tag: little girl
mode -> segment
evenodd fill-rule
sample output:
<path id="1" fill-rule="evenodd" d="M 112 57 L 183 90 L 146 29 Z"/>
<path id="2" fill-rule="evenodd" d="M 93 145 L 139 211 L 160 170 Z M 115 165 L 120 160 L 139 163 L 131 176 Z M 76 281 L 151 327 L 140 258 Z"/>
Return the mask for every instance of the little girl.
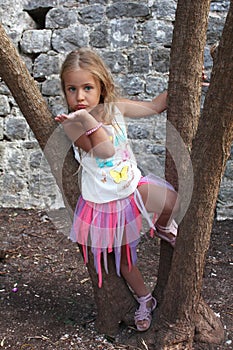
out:
<path id="1" fill-rule="evenodd" d="M 131 149 L 128 139 L 124 117 L 145 117 L 160 113 L 166 109 L 166 92 L 160 95 L 151 101 L 133 101 L 121 98 L 117 95 L 112 76 L 99 56 L 90 49 L 82 48 L 68 54 L 62 66 L 61 73 L 61 81 L 70 114 L 62 114 L 57 116 L 55 120 L 62 123 L 66 133 L 73 143 L 75 157 L 81 165 L 81 194 L 77 203 L 71 233 L 71 239 L 82 246 L 85 264 L 88 260 L 87 246 L 91 246 L 99 281 L 99 288 L 102 284 L 101 261 L 103 257 L 106 272 L 108 271 L 107 260 L 107 253 L 114 251 L 117 275 L 122 275 L 135 294 L 139 307 L 135 313 L 135 323 L 138 331 L 146 331 L 150 326 L 153 312 L 157 303 L 155 298 L 148 292 L 141 274 L 136 265 L 136 250 L 140 235 L 142 215 L 146 218 L 158 237 L 162 238 L 174 246 L 176 237 L 177 227 L 173 219 L 178 210 L 177 194 L 170 184 L 154 175 L 142 176 Z M 152 223 L 148 212 L 156 214 L 156 223 Z"/>

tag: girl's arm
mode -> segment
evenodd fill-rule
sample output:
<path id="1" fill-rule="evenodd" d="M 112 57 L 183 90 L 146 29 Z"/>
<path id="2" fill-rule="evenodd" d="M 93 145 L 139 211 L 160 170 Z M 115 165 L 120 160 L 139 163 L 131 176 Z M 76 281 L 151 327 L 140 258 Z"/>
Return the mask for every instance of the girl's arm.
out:
<path id="1" fill-rule="evenodd" d="M 136 118 L 150 116 L 156 114 L 162 113 L 167 107 L 167 92 L 165 91 L 156 97 L 151 101 L 137 101 L 126 99 L 121 99 L 117 102 L 117 106 L 125 117 L 132 117 Z"/>
<path id="2" fill-rule="evenodd" d="M 114 155 L 115 151 L 114 147 L 108 135 L 101 125 L 91 114 L 84 110 L 80 110 L 67 115 L 65 114 L 58 115 L 55 120 L 63 124 L 64 130 L 67 135 L 76 146 L 82 148 L 86 153 L 91 152 L 95 156 L 103 159 L 111 157 Z"/>

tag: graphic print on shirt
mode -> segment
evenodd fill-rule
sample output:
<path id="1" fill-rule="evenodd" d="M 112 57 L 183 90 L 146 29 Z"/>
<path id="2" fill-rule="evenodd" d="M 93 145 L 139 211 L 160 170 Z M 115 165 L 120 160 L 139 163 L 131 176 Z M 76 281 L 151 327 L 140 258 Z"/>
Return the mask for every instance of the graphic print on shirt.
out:
<path id="1" fill-rule="evenodd" d="M 124 166 L 121 170 L 120 172 L 119 172 L 115 170 L 110 170 L 110 176 L 113 178 L 114 182 L 118 184 L 119 183 L 122 181 L 126 181 L 128 178 L 128 172 L 129 166 Z"/>
<path id="2" fill-rule="evenodd" d="M 107 176 L 106 178 L 107 175 L 105 171 L 102 171 L 102 177 L 101 182 L 106 183 L 107 181 Z"/>
<path id="3" fill-rule="evenodd" d="M 112 158 L 105 160 L 104 160 L 100 158 L 96 157 L 95 160 L 96 158 L 96 162 L 99 168 L 110 167 L 114 166 L 113 165 L 113 158 Z"/>

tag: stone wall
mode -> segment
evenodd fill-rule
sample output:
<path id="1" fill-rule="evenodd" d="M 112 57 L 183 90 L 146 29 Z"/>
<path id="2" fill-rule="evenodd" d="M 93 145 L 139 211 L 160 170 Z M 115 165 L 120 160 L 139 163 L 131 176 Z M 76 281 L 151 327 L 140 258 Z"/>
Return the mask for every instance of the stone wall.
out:
<path id="1" fill-rule="evenodd" d="M 150 99 L 167 88 L 170 48 L 177 1 L 173 0 L 124 1 L 92 0 L 67 1 L 61 0 L 17 0 L 0 0 L 0 17 L 5 29 L 25 61 L 30 72 L 38 83 L 42 93 L 53 115 L 67 110 L 60 88 L 59 73 L 60 65 L 67 52 L 82 46 L 90 46 L 99 52 L 111 69 L 117 84 L 125 95 L 133 99 Z M 58 189 L 33 135 L 18 107 L 4 83 L 0 81 L 0 159 L 1 183 L 0 195 L 2 207 L 40 208 L 56 208 L 64 206 Z M 147 119 L 128 120 L 128 132 L 140 167 L 146 173 L 151 171 L 163 176 L 164 158 L 165 114 Z M 209 51 L 211 45 L 220 38 L 230 1 L 212 1 L 209 22 L 205 52 L 205 66 L 209 75 L 211 71 L 212 63 Z M 227 164 L 226 172 L 222 182 L 220 197 L 222 201 L 219 205 L 218 218 L 233 217 L 232 211 L 233 203 L 233 152 Z"/>

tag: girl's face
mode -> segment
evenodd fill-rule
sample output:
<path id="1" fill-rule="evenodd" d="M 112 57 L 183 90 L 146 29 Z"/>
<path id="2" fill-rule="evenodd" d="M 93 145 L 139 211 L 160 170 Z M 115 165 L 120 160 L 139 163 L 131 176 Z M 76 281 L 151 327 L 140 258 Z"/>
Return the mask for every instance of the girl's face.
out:
<path id="1" fill-rule="evenodd" d="M 67 103 L 69 107 L 70 111 L 74 111 L 82 109 L 86 109 L 88 113 L 95 107 L 99 104 L 101 92 L 101 87 L 100 83 L 91 73 L 86 70 L 82 69 L 78 69 L 74 70 L 71 70 L 64 73 L 63 76 L 64 86 Z"/>

